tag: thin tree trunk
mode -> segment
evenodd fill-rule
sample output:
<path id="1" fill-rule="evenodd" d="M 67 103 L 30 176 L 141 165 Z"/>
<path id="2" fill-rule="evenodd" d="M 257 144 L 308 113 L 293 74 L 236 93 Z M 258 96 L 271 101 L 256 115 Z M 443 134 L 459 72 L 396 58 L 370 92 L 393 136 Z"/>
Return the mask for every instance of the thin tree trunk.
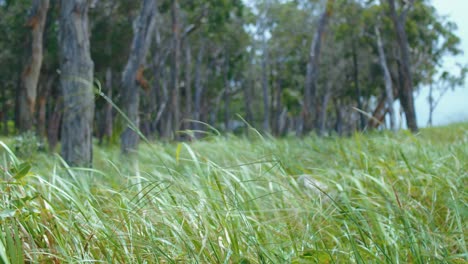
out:
<path id="1" fill-rule="evenodd" d="M 104 128 L 103 135 L 107 138 L 108 142 L 112 136 L 113 130 L 113 115 L 112 106 L 111 102 L 106 101 L 105 103 L 104 110 Z M 105 82 L 106 82 L 107 94 L 107 99 L 111 101 L 113 96 L 113 87 L 112 80 L 113 76 L 111 67 L 108 67 L 106 71 Z"/>
<path id="2" fill-rule="evenodd" d="M 326 27 L 331 16 L 333 10 L 334 0 L 327 0 L 326 8 L 321 17 L 311 45 L 308 61 L 307 67 L 307 71 L 304 90 L 304 98 L 302 114 L 302 127 L 300 133 L 305 134 L 311 131 L 313 127 L 314 119 L 313 108 L 317 108 L 316 105 L 317 82 L 319 71 L 319 59 L 321 48 L 322 38 L 326 31 Z"/>
<path id="3" fill-rule="evenodd" d="M 45 138 L 47 133 L 46 124 L 46 113 L 47 99 L 48 99 L 56 79 L 56 78 L 55 74 L 54 76 L 48 76 L 48 78 L 44 78 L 42 82 L 44 82 L 40 90 L 39 88 L 38 105 L 37 109 L 38 113 L 37 132 L 37 133 L 41 138 Z"/>
<path id="4" fill-rule="evenodd" d="M 21 78 L 21 82 L 19 104 L 19 127 L 20 131 L 26 131 L 31 129 L 33 124 L 36 107 L 36 100 L 37 90 L 43 57 L 43 37 L 48 7 L 49 9 L 49 0 L 33 0 L 31 14 L 26 25 L 31 28 L 31 49 L 29 53 L 30 58 L 23 71 Z"/>
<path id="5" fill-rule="evenodd" d="M 385 87 L 387 106 L 388 111 L 390 118 L 390 129 L 395 132 L 396 128 L 395 113 L 393 105 L 394 103 L 393 89 L 392 85 L 392 81 L 389 69 L 386 61 L 386 57 L 383 44 L 380 33 L 379 28 L 375 25 L 375 31 L 377 39 L 377 44 L 380 64 L 384 73 Z"/>
<path id="6" fill-rule="evenodd" d="M 90 55 L 88 12 L 88 1 L 84 0 L 68 0 L 61 3 L 59 34 L 60 58 L 60 83 L 63 91 L 64 109 L 62 123 L 62 155 L 65 161 L 73 166 L 83 166 L 88 167 L 92 166 L 92 130 L 94 115 L 94 104 L 93 75 L 94 65 Z"/>
<path id="7" fill-rule="evenodd" d="M 203 40 L 202 43 L 198 52 L 197 57 L 195 71 L 195 81 L 194 79 L 195 85 L 195 99 L 194 112 L 193 119 L 197 121 L 201 121 L 201 110 L 202 98 L 204 90 L 203 88 L 202 81 L 202 66 L 205 47 L 205 43 Z M 194 124 L 195 130 L 201 130 L 201 124 L 197 122 Z"/>
<path id="8" fill-rule="evenodd" d="M 282 132 L 281 133 L 282 128 L 282 124 L 285 122 L 282 119 L 283 108 L 282 103 L 282 89 L 281 80 L 282 79 L 278 78 L 275 82 L 274 92 L 275 96 L 274 97 L 275 99 L 273 105 L 274 103 L 274 115 L 272 123 L 274 124 L 273 130 L 275 135 L 279 136 Z"/>
<path id="9" fill-rule="evenodd" d="M 134 34 L 129 58 L 122 74 L 123 104 L 123 109 L 128 118 L 131 123 L 128 124 L 121 136 L 121 149 L 124 154 L 136 151 L 139 139 L 138 133 L 136 131 L 139 127 L 139 87 L 137 84 L 137 72 L 142 69 L 152 38 L 152 36 L 156 22 L 155 18 L 157 5 L 156 4 L 156 0 L 144 0 L 141 7 L 140 13 L 134 24 Z"/>
<path id="10" fill-rule="evenodd" d="M 229 56 L 226 52 L 225 54 L 224 63 L 224 85 L 225 89 L 224 96 L 224 123 L 226 132 L 231 132 L 230 126 L 230 122 L 229 122 L 231 117 L 230 108 L 231 92 L 229 80 Z"/>
<path id="11" fill-rule="evenodd" d="M 318 120 L 318 128 L 319 134 L 323 136 L 324 135 L 326 134 L 326 126 L 327 110 L 328 104 L 330 100 L 332 94 L 332 90 L 331 87 L 327 87 L 327 90 L 321 101 L 322 101 L 322 103 Z M 330 84 L 327 85 L 330 86 Z"/>
<path id="12" fill-rule="evenodd" d="M 359 67 L 357 57 L 357 50 L 355 41 L 356 41 L 353 36 L 352 43 L 352 50 L 353 70 L 353 79 L 356 91 L 356 98 L 357 106 L 359 110 L 364 111 L 361 99 L 361 91 L 359 83 Z M 359 112 L 359 119 L 360 123 L 359 126 L 360 130 L 364 130 L 366 123 L 365 117 L 363 113 Z"/>
<path id="13" fill-rule="evenodd" d="M 173 127 L 173 132 L 176 133 L 178 132 L 180 124 L 180 94 L 179 90 L 180 52 L 180 43 L 181 45 L 180 36 L 179 11 L 179 5 L 178 0 L 173 0 L 172 5 L 171 12 L 172 22 L 173 44 L 172 57 L 171 80 L 171 107 Z"/>
<path id="14" fill-rule="evenodd" d="M 343 114 L 342 107 L 339 100 L 337 98 L 334 102 L 335 108 L 336 121 L 335 126 L 335 130 L 339 136 L 342 136 L 343 134 Z"/>
<path id="15" fill-rule="evenodd" d="M 267 67 L 268 63 L 268 48 L 266 42 L 266 40 L 263 40 L 263 48 L 262 69 L 262 81 L 263 103 L 263 112 L 264 110 L 263 119 L 263 128 L 264 132 L 269 133 L 270 131 L 270 113 L 269 96 L 268 75 L 268 71 Z"/>
<path id="16" fill-rule="evenodd" d="M 409 49 L 408 45 L 408 41 L 405 29 L 406 15 L 405 9 L 400 15 L 397 14 L 394 0 L 388 0 L 390 8 L 390 16 L 393 22 L 396 32 L 397 41 L 400 51 L 401 68 L 400 75 L 401 73 L 402 82 L 400 94 L 401 102 L 405 112 L 406 122 L 409 129 L 413 132 L 417 132 L 418 130 L 415 108 L 414 104 L 413 89 L 411 70 Z M 408 3 L 412 6 L 413 0 Z"/>
<path id="17" fill-rule="evenodd" d="M 191 73 L 192 57 L 191 52 L 191 48 L 188 42 L 186 42 L 185 45 L 185 112 L 184 116 L 189 119 L 191 118 L 192 108 L 192 103 L 193 97 L 192 99 Z M 187 121 L 186 124 L 185 128 L 187 129 L 191 129 L 191 123 Z"/>
<path id="18" fill-rule="evenodd" d="M 251 77 L 248 81 L 243 84 L 243 88 L 245 104 L 245 115 L 246 113 L 245 119 L 249 125 L 253 125 L 253 121 L 252 102 L 252 89 L 253 89 L 255 85 L 255 81 L 253 77 Z"/>
<path id="19" fill-rule="evenodd" d="M 53 110 L 48 120 L 47 131 L 47 138 L 49 146 L 49 151 L 54 152 L 55 152 L 55 148 L 58 142 L 59 136 L 60 126 L 62 118 L 63 112 L 63 98 L 64 97 L 60 96 L 59 97 L 55 99 Z"/>
<path id="20" fill-rule="evenodd" d="M 3 123 L 3 134 L 6 136 L 8 136 L 9 132 L 8 123 L 8 114 L 9 108 L 7 104 L 7 100 L 6 89 L 4 88 L 5 89 L 1 89 L 2 102 L 2 108 L 1 110 L 2 114 L 2 118 L 1 122 Z"/>
<path id="21" fill-rule="evenodd" d="M 429 107 L 429 111 L 428 126 L 431 127 L 432 127 L 433 123 L 433 119 L 434 105 L 433 89 L 433 85 L 434 84 L 430 83 L 429 88 L 429 94 L 428 99 Z"/>
<path id="22" fill-rule="evenodd" d="M 102 96 L 99 96 L 96 101 L 96 134 L 98 138 L 99 145 L 103 145 L 102 144 L 105 138 L 108 140 L 110 139 L 109 128 L 110 124 L 110 132 L 112 129 L 112 116 L 107 116 L 112 114 L 112 104 L 108 101 L 112 100 L 112 71 L 111 67 L 107 67 L 105 74 L 105 83 L 102 89 Z"/>

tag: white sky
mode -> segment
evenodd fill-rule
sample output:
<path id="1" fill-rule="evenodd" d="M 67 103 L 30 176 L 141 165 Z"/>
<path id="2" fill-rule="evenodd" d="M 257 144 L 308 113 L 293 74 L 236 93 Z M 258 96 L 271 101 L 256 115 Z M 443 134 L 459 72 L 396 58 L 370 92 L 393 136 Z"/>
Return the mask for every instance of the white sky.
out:
<path id="1" fill-rule="evenodd" d="M 458 25 L 458 29 L 456 33 L 461 39 L 460 49 L 465 53 L 454 58 L 446 58 L 444 65 L 444 70 L 450 71 L 452 65 L 456 62 L 464 64 L 468 64 L 468 17 L 467 13 L 468 9 L 468 0 L 431 0 L 440 15 L 449 15 L 449 20 L 454 22 Z M 441 125 L 453 122 L 468 121 L 468 83 L 463 87 L 458 87 L 454 92 L 450 91 L 446 93 L 437 107 L 433 115 L 433 125 Z M 427 99 L 428 94 L 428 90 L 425 86 L 416 96 L 416 105 L 417 117 L 419 126 L 426 126 L 429 114 Z"/>

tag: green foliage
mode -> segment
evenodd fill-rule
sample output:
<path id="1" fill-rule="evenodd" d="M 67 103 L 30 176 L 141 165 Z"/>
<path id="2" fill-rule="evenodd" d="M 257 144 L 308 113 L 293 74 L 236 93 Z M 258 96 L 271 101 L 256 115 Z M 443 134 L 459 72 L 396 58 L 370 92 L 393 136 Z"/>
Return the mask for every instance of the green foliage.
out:
<path id="1" fill-rule="evenodd" d="M 29 131 L 19 135 L 14 138 L 13 147 L 17 156 L 23 159 L 29 160 L 40 150 L 44 150 L 45 146 L 44 145 L 36 135 L 33 131 Z"/>
<path id="2" fill-rule="evenodd" d="M 281 139 L 263 138 L 257 134 L 250 139 L 214 137 L 207 141 L 189 143 L 144 145 L 140 148 L 138 164 L 122 160 L 117 147 L 95 148 L 95 170 L 70 169 L 54 158 L 38 155 L 40 163 L 29 171 L 28 165 L 23 165 L 3 143 L 3 169 L 0 179 L 0 258 L 5 263 L 31 262 L 36 263 L 64 262 L 73 263 L 96 261 L 119 263 L 339 263 L 347 262 L 378 263 L 465 263 L 468 257 L 466 241 L 466 188 L 468 165 L 468 127 L 467 123 L 441 128 L 424 129 L 417 135 L 406 133 L 376 133 L 368 135 L 357 134 L 350 138 L 293 138 Z M 324 185 L 321 192 L 314 191 L 298 180 L 305 174 Z M 28 171 L 26 178 L 21 171 Z"/>

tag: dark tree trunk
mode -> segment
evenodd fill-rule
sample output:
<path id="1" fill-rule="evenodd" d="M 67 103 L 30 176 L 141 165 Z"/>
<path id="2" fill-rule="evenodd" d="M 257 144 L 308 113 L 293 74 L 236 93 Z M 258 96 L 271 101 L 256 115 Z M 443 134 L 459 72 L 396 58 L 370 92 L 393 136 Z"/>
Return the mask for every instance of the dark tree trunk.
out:
<path id="1" fill-rule="evenodd" d="M 432 127 L 433 123 L 433 113 L 435 109 L 434 103 L 433 90 L 433 85 L 434 84 L 430 83 L 429 88 L 429 94 L 428 98 L 429 108 L 429 116 L 427 125 L 430 127 Z"/>
<path id="2" fill-rule="evenodd" d="M 264 132 L 269 133 L 270 131 L 270 111 L 269 96 L 268 75 L 268 52 L 267 47 L 266 40 L 264 40 L 263 48 L 262 69 L 262 81 L 263 103 L 263 128 Z"/>
<path id="3" fill-rule="evenodd" d="M 113 118 L 112 113 L 112 103 L 111 105 L 112 97 L 112 68 L 108 67 L 105 74 L 105 85 L 103 88 L 104 96 L 107 98 L 100 98 L 96 101 L 102 103 L 98 104 L 97 102 L 96 107 L 99 109 L 96 109 L 97 113 L 97 135 L 99 139 L 99 144 L 102 144 L 105 138 L 109 142 L 112 135 L 113 124 L 112 123 Z"/>
<path id="4" fill-rule="evenodd" d="M 243 88 L 245 104 L 245 115 L 246 113 L 245 119 L 249 125 L 253 125 L 253 121 L 252 102 L 252 90 L 255 86 L 255 82 L 254 78 L 250 78 L 250 80 L 249 80 L 243 84 Z"/>
<path id="5" fill-rule="evenodd" d="M 46 128 L 46 112 L 47 100 L 52 90 L 52 86 L 53 86 L 56 80 L 56 76 L 55 75 L 53 76 L 47 76 L 47 78 L 43 78 L 42 85 L 40 89 L 39 90 L 37 111 L 38 111 L 37 133 L 41 138 L 45 138 L 47 133 Z"/>
<path id="6" fill-rule="evenodd" d="M 226 132 L 230 132 L 231 131 L 230 126 L 230 122 L 229 122 L 231 117 L 230 108 L 231 92 L 229 80 L 229 56 L 226 52 L 225 54 L 224 63 L 224 85 L 225 89 L 224 96 L 224 123 Z"/>
<path id="7" fill-rule="evenodd" d="M 19 101 L 19 116 L 18 120 L 19 122 L 18 126 L 21 132 L 32 129 L 36 107 L 36 100 L 37 90 L 43 57 L 43 37 L 48 7 L 49 9 L 49 0 L 33 0 L 31 14 L 26 25 L 31 28 L 31 48 L 29 51 L 29 60 L 25 66 L 21 77 L 21 81 Z"/>
<path id="8" fill-rule="evenodd" d="M 272 121 L 273 126 L 272 129 L 274 134 L 278 136 L 282 134 L 284 132 L 282 132 L 284 125 L 285 120 L 284 122 L 283 114 L 284 110 L 282 104 L 282 90 L 281 79 L 277 78 L 275 82 L 274 92 L 273 111 L 274 115 Z"/>
<path id="9" fill-rule="evenodd" d="M 123 104 L 123 110 L 130 122 L 125 129 L 121 136 L 121 149 L 124 154 L 136 151 L 139 140 L 139 136 L 137 131 L 139 128 L 139 86 L 136 84 L 141 84 L 141 82 L 137 82 L 138 72 L 142 71 L 144 62 L 152 39 L 152 34 L 154 33 L 156 10 L 156 0 L 144 0 L 142 4 L 139 16 L 136 19 L 134 29 L 134 34 L 128 61 L 122 74 Z"/>
<path id="10" fill-rule="evenodd" d="M 335 111 L 336 119 L 335 126 L 335 130 L 339 136 L 342 136 L 343 134 L 343 112 L 342 107 L 339 100 L 338 99 L 334 101 Z"/>
<path id="11" fill-rule="evenodd" d="M 413 132 L 417 132 L 418 130 L 415 108 L 414 104 L 413 89 L 411 70 L 410 58 L 408 41 L 405 29 L 406 17 L 408 9 L 403 10 L 400 15 L 397 14 L 394 0 L 388 0 L 390 8 L 390 16 L 394 25 L 396 32 L 397 42 L 399 47 L 400 53 L 400 72 L 402 83 L 400 87 L 400 96 L 402 105 L 405 112 L 406 122 L 409 129 Z M 411 0 L 408 4 L 411 5 L 415 0 Z"/>
<path id="12" fill-rule="evenodd" d="M 177 134 L 180 124 L 180 99 L 179 82 L 180 60 L 180 52 L 181 46 L 180 33 L 179 10 L 179 5 L 178 0 L 173 0 L 172 5 L 171 12 L 172 22 L 173 44 L 172 57 L 171 80 L 171 108 L 173 127 L 173 132 Z"/>
<path id="13" fill-rule="evenodd" d="M 107 97 L 109 101 L 106 101 L 105 107 L 104 110 L 104 136 L 106 136 L 108 140 L 112 137 L 113 131 L 113 112 L 112 110 L 113 108 L 111 103 L 113 95 L 112 73 L 112 69 L 109 67 L 106 71 L 106 77 Z"/>
<path id="14" fill-rule="evenodd" d="M 187 119 L 191 119 L 192 110 L 192 103 L 193 97 L 192 99 L 191 72 L 192 59 L 191 52 L 191 48 L 187 42 L 186 41 L 185 50 L 185 103 L 185 112 L 184 117 Z M 191 129 L 191 122 L 187 121 L 186 122 L 185 128 L 187 129 Z"/>
<path id="15" fill-rule="evenodd" d="M 3 101 L 1 112 L 1 121 L 3 124 L 3 134 L 6 136 L 8 136 L 9 132 L 8 123 L 8 114 L 9 108 L 7 104 L 7 100 L 6 89 L 1 89 L 2 103 Z"/>
<path id="16" fill-rule="evenodd" d="M 356 98 L 357 106 L 359 110 L 364 111 L 361 99 L 362 96 L 360 87 L 359 82 L 359 68 L 357 56 L 356 40 L 353 37 L 352 44 L 352 50 L 353 70 L 353 80 L 356 92 Z M 359 126 L 360 130 L 364 130 L 366 125 L 366 122 L 365 117 L 363 113 L 359 112 L 359 119 L 360 123 Z"/>
<path id="17" fill-rule="evenodd" d="M 88 1 L 84 0 L 68 0 L 61 3 L 59 35 L 60 57 L 60 82 L 63 93 L 64 105 L 62 124 L 62 154 L 65 161 L 73 166 L 81 166 L 88 167 L 92 166 L 92 129 L 94 114 L 93 72 L 94 66 L 90 56 L 88 17 Z"/>
<path id="18" fill-rule="evenodd" d="M 332 90 L 331 87 L 327 87 L 327 90 L 321 101 L 322 103 L 320 111 L 318 118 L 318 130 L 319 134 L 323 136 L 324 135 L 326 134 L 326 126 L 327 112 L 328 104 L 330 100 L 332 94 Z M 329 86 L 331 85 L 329 84 L 328 84 Z"/>
<path id="19" fill-rule="evenodd" d="M 198 122 L 194 123 L 195 130 L 201 130 L 202 128 L 200 123 L 201 119 L 201 112 L 203 92 L 204 92 L 202 81 L 202 66 L 205 47 L 205 42 L 203 41 L 198 52 L 197 57 L 195 69 L 195 78 L 194 82 L 195 86 L 195 93 L 194 110 L 193 119 Z"/>
<path id="20" fill-rule="evenodd" d="M 63 98 L 64 97 L 60 96 L 53 101 L 55 101 L 54 103 L 53 110 L 48 120 L 47 131 L 47 136 L 49 148 L 49 151 L 54 152 L 59 139 L 59 135 L 60 127 L 61 122 L 63 113 Z"/>
<path id="21" fill-rule="evenodd" d="M 305 134 L 311 131 L 313 127 L 314 122 L 313 118 L 314 116 L 314 109 L 312 108 L 317 108 L 316 96 L 317 90 L 317 82 L 319 70 L 319 59 L 321 48 L 322 38 L 326 31 L 326 27 L 333 10 L 334 0 L 327 0 L 326 8 L 319 21 L 311 46 L 308 60 L 307 69 L 304 92 L 304 100 L 302 114 L 302 123 L 301 134 Z"/>

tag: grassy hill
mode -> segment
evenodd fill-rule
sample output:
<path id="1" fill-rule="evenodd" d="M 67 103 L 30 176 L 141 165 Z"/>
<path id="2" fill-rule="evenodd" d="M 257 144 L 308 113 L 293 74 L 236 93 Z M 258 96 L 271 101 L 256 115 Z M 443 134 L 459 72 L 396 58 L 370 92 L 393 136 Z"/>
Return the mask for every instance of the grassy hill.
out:
<path id="1" fill-rule="evenodd" d="M 82 263 L 86 262 L 129 263 L 467 263 L 468 175 L 468 123 L 438 128 L 423 129 L 419 134 L 379 132 L 366 135 L 358 134 L 350 138 L 320 138 L 316 137 L 275 139 L 262 137 L 253 133 L 250 139 L 230 137 L 211 137 L 203 141 L 177 144 L 158 143 L 141 145 L 136 164 L 120 156 L 118 146 L 95 147 L 95 169 L 68 168 L 57 156 L 31 151 L 22 154 L 27 163 L 10 151 L 14 142 L 8 138 L 1 151 L 0 192 L 0 263 Z"/>

